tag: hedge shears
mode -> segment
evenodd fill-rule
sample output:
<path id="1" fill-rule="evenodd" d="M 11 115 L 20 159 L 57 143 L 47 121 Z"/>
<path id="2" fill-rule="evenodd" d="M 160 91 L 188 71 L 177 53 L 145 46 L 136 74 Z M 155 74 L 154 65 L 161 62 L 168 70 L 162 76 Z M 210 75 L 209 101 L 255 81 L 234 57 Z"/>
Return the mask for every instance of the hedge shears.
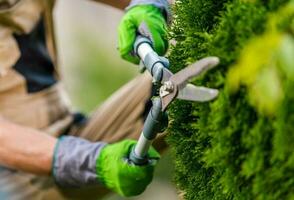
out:
<path id="1" fill-rule="evenodd" d="M 197 102 L 207 102 L 215 99 L 218 95 L 218 90 L 194 85 L 187 82 L 190 80 L 198 76 L 202 73 L 216 66 L 219 62 L 219 58 L 215 57 L 206 57 L 192 64 L 180 71 L 174 74 L 168 69 L 169 63 L 167 59 L 158 55 L 152 48 L 152 43 L 147 37 L 138 36 L 134 46 L 134 50 L 141 60 L 143 64 L 143 67 L 149 71 L 153 78 L 153 83 L 159 86 L 159 91 L 156 95 L 152 97 L 152 102 L 153 104 L 145 121 L 142 132 L 137 144 L 133 149 L 128 160 L 136 165 L 143 165 L 148 164 L 149 160 L 147 156 L 147 153 L 153 141 L 156 137 L 158 133 L 164 132 L 168 125 L 168 119 L 166 111 L 171 102 L 176 99 L 179 99 Z"/>

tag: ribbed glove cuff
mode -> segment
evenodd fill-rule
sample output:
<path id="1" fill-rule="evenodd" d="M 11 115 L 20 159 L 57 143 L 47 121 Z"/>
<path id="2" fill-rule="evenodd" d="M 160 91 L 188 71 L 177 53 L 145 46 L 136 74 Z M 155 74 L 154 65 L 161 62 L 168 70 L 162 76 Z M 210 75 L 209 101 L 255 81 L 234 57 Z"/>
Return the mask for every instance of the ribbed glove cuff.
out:
<path id="1" fill-rule="evenodd" d="M 171 15 L 170 6 L 167 0 L 131 0 L 130 4 L 129 5 L 126 9 L 126 11 L 130 9 L 135 6 L 142 5 L 152 5 L 162 10 L 162 12 L 165 16 L 168 23 L 169 22 L 171 21 Z"/>
<path id="2" fill-rule="evenodd" d="M 56 183 L 61 186 L 70 187 L 79 187 L 89 185 L 98 185 L 99 183 L 98 177 L 96 171 L 96 162 L 99 156 L 101 151 L 106 144 L 107 143 L 99 142 L 93 143 L 83 139 L 75 137 L 69 136 L 65 136 L 60 138 L 55 148 L 52 173 Z"/>

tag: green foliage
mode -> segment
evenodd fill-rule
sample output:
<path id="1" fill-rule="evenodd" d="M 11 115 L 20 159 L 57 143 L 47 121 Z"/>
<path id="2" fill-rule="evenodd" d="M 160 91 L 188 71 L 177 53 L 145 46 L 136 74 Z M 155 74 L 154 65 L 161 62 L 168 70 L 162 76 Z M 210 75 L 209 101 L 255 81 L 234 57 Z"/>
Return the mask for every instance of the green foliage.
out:
<path id="1" fill-rule="evenodd" d="M 196 60 L 206 56 L 218 56 L 221 60 L 219 67 L 199 78 L 193 83 L 220 89 L 220 95 L 216 101 L 209 103 L 190 103 L 182 101 L 175 102 L 170 109 L 170 116 L 172 120 L 169 131 L 168 143 L 172 146 L 175 157 L 176 172 L 175 181 L 186 199 L 261 199 L 294 199 L 294 156 L 292 148 L 294 141 L 294 82 L 293 75 L 294 1 L 278 0 L 242 0 L 224 1 L 178 0 L 175 9 L 175 20 L 172 27 L 170 36 L 175 42 L 169 56 L 173 70 L 177 71 Z"/>

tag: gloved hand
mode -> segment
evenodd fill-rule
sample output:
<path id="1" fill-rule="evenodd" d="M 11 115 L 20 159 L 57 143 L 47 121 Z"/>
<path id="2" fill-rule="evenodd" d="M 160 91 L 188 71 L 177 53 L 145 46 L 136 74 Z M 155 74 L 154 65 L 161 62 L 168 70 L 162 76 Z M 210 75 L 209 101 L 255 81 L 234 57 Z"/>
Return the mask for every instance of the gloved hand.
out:
<path id="1" fill-rule="evenodd" d="M 138 195 L 142 193 L 150 183 L 153 177 L 154 168 L 160 156 L 154 148 L 150 148 L 148 155 L 150 159 L 149 165 L 143 166 L 137 166 L 131 163 L 128 163 L 127 159 L 130 153 L 136 142 L 131 140 L 125 140 L 115 144 L 108 145 L 102 150 L 97 163 L 97 167 L 98 179 L 110 189 L 121 195 L 126 197 Z"/>
<path id="2" fill-rule="evenodd" d="M 136 142 L 131 140 L 125 140 L 121 142 L 112 144 L 108 144 L 101 142 L 97 142 L 93 143 L 78 137 L 66 136 L 62 136 L 59 140 L 55 148 L 52 173 L 56 183 L 60 186 L 67 187 L 81 187 L 83 186 L 104 184 L 105 186 L 123 196 L 133 196 L 142 193 L 153 178 L 153 173 L 155 165 L 160 156 L 153 147 L 149 152 L 148 155 L 150 159 L 149 165 L 143 166 L 136 166 L 131 163 L 128 163 L 127 159 L 132 149 Z"/>
<path id="3" fill-rule="evenodd" d="M 126 13 L 123 18 L 119 26 L 119 51 L 122 58 L 138 65 L 140 59 L 134 54 L 133 50 L 133 46 L 135 42 L 136 36 L 139 34 L 143 36 L 147 37 L 152 41 L 154 50 L 161 56 L 165 54 L 168 47 L 167 34 L 167 25 L 166 20 L 169 15 L 169 11 L 168 4 L 166 0 L 133 0 L 128 8 Z"/>

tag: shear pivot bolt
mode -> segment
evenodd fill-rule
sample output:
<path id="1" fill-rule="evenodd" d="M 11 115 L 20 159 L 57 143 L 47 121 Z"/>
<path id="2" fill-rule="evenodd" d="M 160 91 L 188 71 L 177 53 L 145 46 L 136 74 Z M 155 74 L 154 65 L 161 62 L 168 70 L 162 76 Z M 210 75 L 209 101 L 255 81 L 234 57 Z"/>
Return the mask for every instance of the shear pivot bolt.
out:
<path id="1" fill-rule="evenodd" d="M 166 81 L 168 82 L 165 82 L 163 86 L 163 90 L 171 93 L 172 91 L 173 93 L 174 88 L 173 83 L 170 81 Z"/>
<path id="2" fill-rule="evenodd" d="M 168 82 L 164 82 L 164 83 L 160 89 L 160 96 L 163 97 L 173 92 L 174 90 L 174 86 L 172 82 L 170 81 L 166 81 Z"/>

